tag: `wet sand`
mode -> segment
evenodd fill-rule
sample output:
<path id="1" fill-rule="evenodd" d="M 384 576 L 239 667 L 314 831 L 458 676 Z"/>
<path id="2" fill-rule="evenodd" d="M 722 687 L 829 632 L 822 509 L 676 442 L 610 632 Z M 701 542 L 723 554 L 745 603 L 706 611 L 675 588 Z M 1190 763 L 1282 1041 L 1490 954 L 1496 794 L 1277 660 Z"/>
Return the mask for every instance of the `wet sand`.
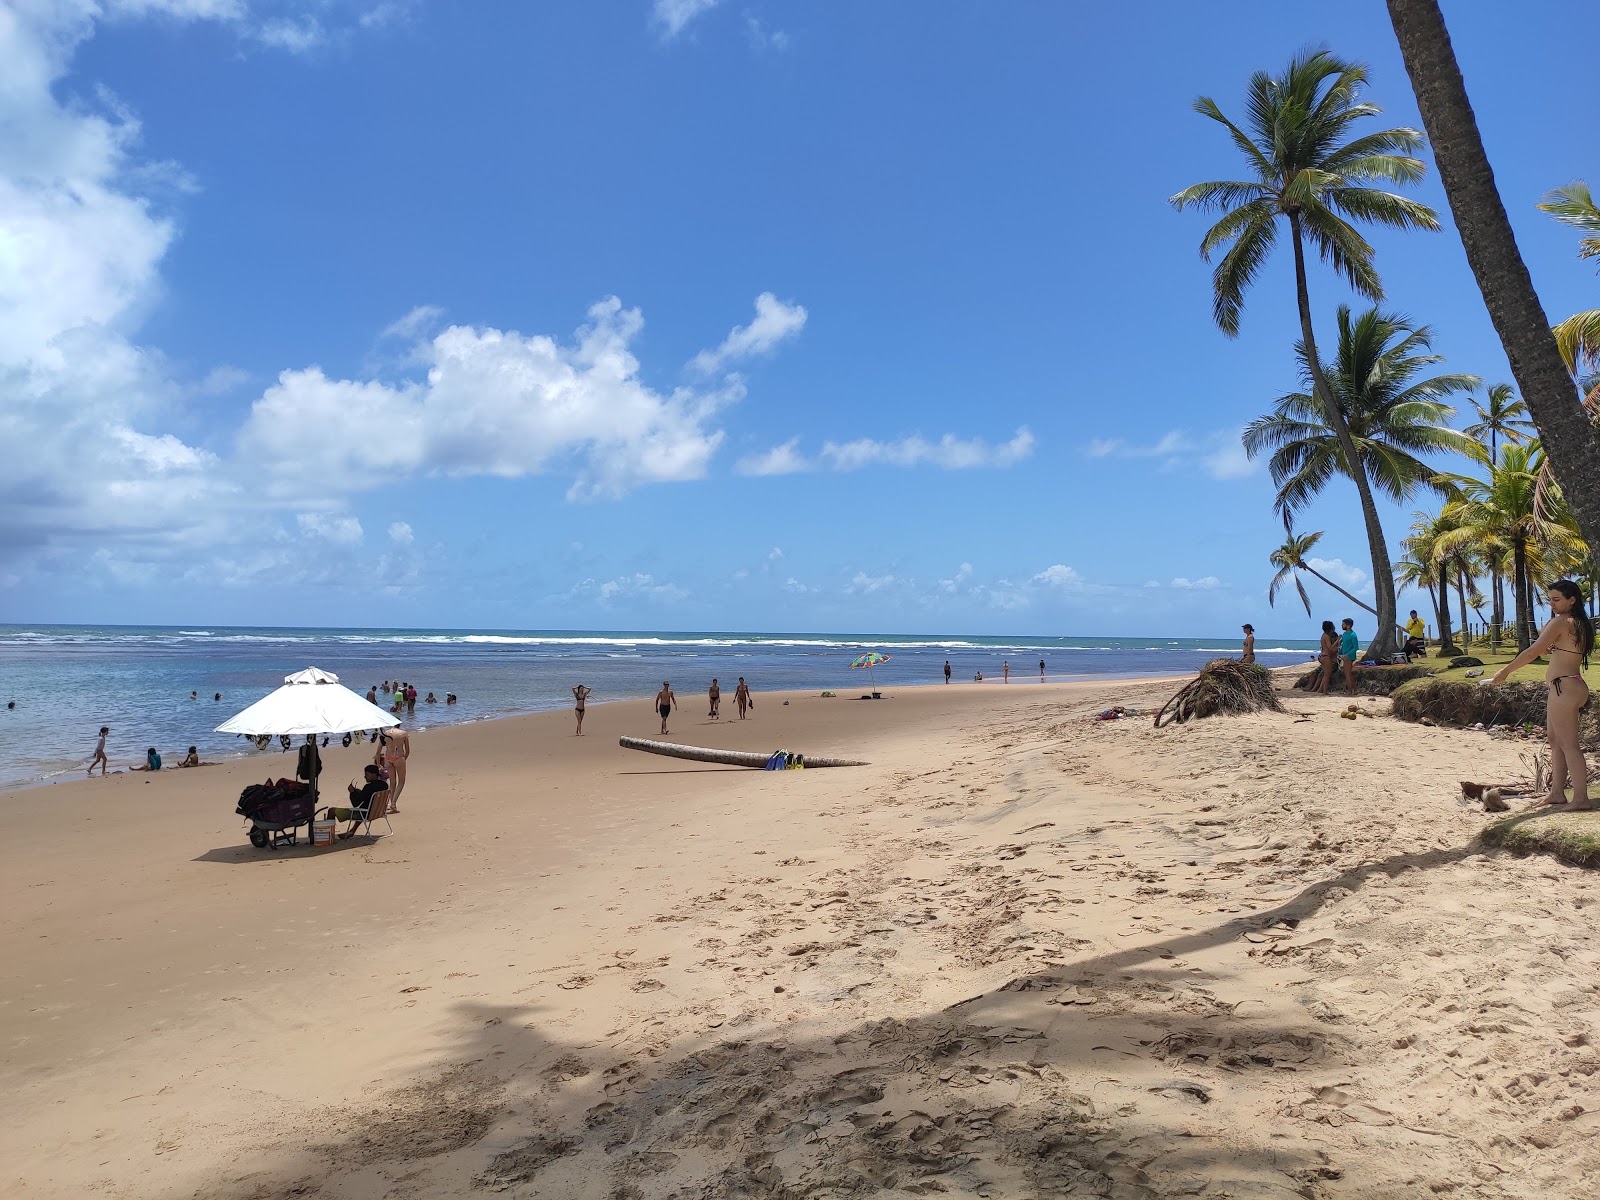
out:
<path id="1" fill-rule="evenodd" d="M 1554 1197 L 1588 1195 L 1599 1180 L 1599 951 L 1588 927 L 1591 874 L 1546 859 L 1514 860 L 1474 845 L 1484 814 L 1459 804 L 1456 779 L 1514 780 L 1528 746 L 1383 719 L 1339 720 L 1343 699 L 1287 696 L 1290 711 L 1153 731 L 1147 720 L 1092 722 L 1111 703 L 1157 707 L 1175 683 L 908 688 L 879 703 L 760 695 L 751 721 L 706 722 L 700 696 L 671 722 L 676 741 L 866 757 L 870 768 L 771 773 L 695 765 L 618 749 L 617 735 L 656 736 L 649 701 L 592 706 L 580 740 L 563 713 L 418 734 L 396 837 L 271 853 L 250 848 L 231 806 L 243 784 L 292 770 L 292 755 L 267 754 L 225 767 L 98 778 L 4 797 L 0 1017 L 6 1090 L 0 1101 L 0 1193 L 29 1197 L 424 1197 L 481 1193 L 586 1197 L 923 1195 L 970 1196 Z M 325 789 L 357 776 L 366 753 L 328 750 Z"/>

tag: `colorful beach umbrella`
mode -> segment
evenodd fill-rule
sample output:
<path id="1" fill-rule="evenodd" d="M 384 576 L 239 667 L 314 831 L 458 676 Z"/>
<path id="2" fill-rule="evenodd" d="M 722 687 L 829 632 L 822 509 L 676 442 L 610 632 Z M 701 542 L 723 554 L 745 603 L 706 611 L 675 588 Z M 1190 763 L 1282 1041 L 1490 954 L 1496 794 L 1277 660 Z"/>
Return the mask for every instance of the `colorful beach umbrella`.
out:
<path id="1" fill-rule="evenodd" d="M 876 690 L 875 675 L 872 670 L 876 665 L 890 660 L 890 655 L 874 651 L 863 654 L 850 663 L 851 669 L 864 668 L 869 669 L 869 675 L 872 680 L 872 687 Z"/>
<path id="2" fill-rule="evenodd" d="M 861 655 L 850 664 L 850 668 L 871 668 L 890 659 L 890 655 L 874 651 Z"/>

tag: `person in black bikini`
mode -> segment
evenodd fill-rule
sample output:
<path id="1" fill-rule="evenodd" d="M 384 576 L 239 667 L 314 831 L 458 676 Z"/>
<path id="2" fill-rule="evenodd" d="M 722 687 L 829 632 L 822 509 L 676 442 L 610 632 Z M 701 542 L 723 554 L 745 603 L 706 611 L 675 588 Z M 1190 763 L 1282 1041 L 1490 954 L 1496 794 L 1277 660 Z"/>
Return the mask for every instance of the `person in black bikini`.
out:
<path id="1" fill-rule="evenodd" d="M 1546 726 L 1551 758 L 1550 791 L 1541 803 L 1564 806 L 1571 811 L 1587 810 L 1595 807 L 1588 794 L 1587 766 L 1579 741 L 1579 715 L 1590 699 L 1589 687 L 1580 672 L 1594 647 L 1594 624 L 1584 610 L 1582 590 L 1571 580 L 1557 580 L 1546 591 L 1552 614 L 1536 641 L 1487 682 L 1502 683 L 1517 669 L 1548 653 L 1550 660 L 1546 675 L 1548 692 Z M 1572 803 L 1566 803 L 1565 789 L 1571 783 Z"/>

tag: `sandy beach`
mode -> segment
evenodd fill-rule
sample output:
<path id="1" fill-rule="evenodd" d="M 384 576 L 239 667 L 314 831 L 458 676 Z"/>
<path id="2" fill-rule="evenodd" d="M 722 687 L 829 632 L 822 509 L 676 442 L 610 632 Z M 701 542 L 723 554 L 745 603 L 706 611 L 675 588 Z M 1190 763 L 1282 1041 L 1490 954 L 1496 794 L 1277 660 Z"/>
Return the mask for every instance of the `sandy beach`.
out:
<path id="1" fill-rule="evenodd" d="M 1205 720 L 1158 732 L 1145 720 L 1091 721 L 1110 704 L 1157 707 L 1173 682 L 899 688 L 884 702 L 759 694 L 752 720 L 708 722 L 698 695 L 672 721 L 674 741 L 864 757 L 870 767 L 778 773 L 700 766 L 619 749 L 618 735 L 655 736 L 649 702 L 591 706 L 582 739 L 563 712 L 419 734 L 396 836 L 271 853 L 250 848 L 232 805 L 244 784 L 292 771 L 291 756 L 63 784 L 0 797 L 4 1074 L 0 1128 L 0 1193 L 21 1197 L 625 1197 L 933 1195 L 1003 1197 L 1580 1197 L 1600 1183 L 1599 955 L 1586 912 L 1600 895 L 1585 870 L 1482 850 L 1483 812 L 1460 804 L 1457 779 L 1519 779 L 1529 745 L 1383 719 L 1340 720 L 1343 698 L 1286 695 L 1288 713 Z M 364 752 L 328 750 L 325 789 L 358 775 Z"/>

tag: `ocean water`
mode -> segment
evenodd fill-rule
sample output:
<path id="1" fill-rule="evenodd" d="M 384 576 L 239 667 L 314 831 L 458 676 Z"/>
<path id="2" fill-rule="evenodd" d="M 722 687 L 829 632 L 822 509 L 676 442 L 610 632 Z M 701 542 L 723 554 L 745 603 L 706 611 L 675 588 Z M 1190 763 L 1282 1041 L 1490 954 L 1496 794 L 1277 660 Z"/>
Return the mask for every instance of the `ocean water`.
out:
<path id="1" fill-rule="evenodd" d="M 957 683 L 970 681 L 978 670 L 995 679 L 1009 658 L 1014 678 L 1033 679 L 1043 657 L 1050 679 L 1182 674 L 1238 647 L 1233 639 L 925 636 L 573 631 L 318 629 L 21 625 L 0 625 L 0 787 L 11 788 L 73 777 L 87 766 L 101 724 L 113 728 L 107 745 L 113 769 L 141 762 L 149 745 L 173 762 L 193 743 L 205 758 L 278 754 L 214 732 L 214 727 L 280 685 L 285 675 L 311 665 L 332 671 L 359 694 L 387 679 L 407 679 L 419 692 L 413 730 L 570 706 L 570 687 L 583 682 L 594 690 L 590 703 L 624 699 L 644 701 L 668 678 L 681 698 L 701 697 L 713 676 L 718 677 L 730 704 L 736 677 L 744 675 L 753 691 L 831 689 L 843 694 L 939 681 L 947 658 Z M 1268 666 L 1304 659 L 1315 644 L 1292 642 L 1257 650 Z M 847 667 L 853 658 L 872 649 L 891 656 L 871 673 Z M 444 706 L 447 691 L 459 695 L 457 706 Z M 431 689 L 441 703 L 419 702 Z"/>

